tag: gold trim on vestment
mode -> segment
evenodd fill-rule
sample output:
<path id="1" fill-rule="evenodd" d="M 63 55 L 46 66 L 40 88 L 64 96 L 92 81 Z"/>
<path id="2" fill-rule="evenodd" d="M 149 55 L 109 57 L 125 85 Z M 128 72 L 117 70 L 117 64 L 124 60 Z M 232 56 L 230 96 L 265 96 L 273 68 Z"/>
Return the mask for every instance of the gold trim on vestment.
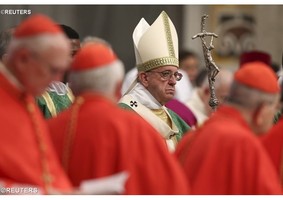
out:
<path id="1" fill-rule="evenodd" d="M 40 128 L 38 124 L 38 120 L 36 117 L 36 109 L 35 105 L 27 100 L 26 99 L 26 104 L 27 110 L 30 116 L 32 122 L 36 137 L 36 140 L 38 145 L 40 157 L 40 159 L 42 170 L 42 179 L 44 184 L 44 188 L 47 193 L 52 189 L 52 186 L 53 178 L 49 171 L 48 166 L 46 151 L 48 150 L 43 137 L 42 136 L 41 126 Z"/>
<path id="2" fill-rule="evenodd" d="M 84 98 L 80 96 L 78 96 L 72 108 L 70 117 L 70 121 L 68 125 L 65 137 L 63 146 L 62 159 L 62 165 L 64 168 L 66 172 L 68 172 L 70 155 L 72 153 L 70 153 L 72 149 L 73 144 L 77 126 L 77 121 L 79 110 L 81 106 L 84 102 Z"/>
<path id="3" fill-rule="evenodd" d="M 51 97 L 47 91 L 45 91 L 42 95 L 42 96 L 44 99 L 46 103 L 47 107 L 48 108 L 50 112 L 52 117 L 58 116 L 57 115 L 57 113 L 55 105 Z"/>
<path id="4" fill-rule="evenodd" d="M 73 103 L 75 98 L 72 91 L 68 86 L 67 89 L 67 95 L 70 101 Z"/>
<path id="5" fill-rule="evenodd" d="M 171 120 L 167 114 L 164 109 L 151 109 L 152 112 L 163 121 L 172 129 L 172 124 Z"/>
<path id="6" fill-rule="evenodd" d="M 172 129 L 172 125 L 173 121 L 172 123 L 171 119 L 165 111 L 164 109 L 151 109 L 152 112 L 163 121 Z M 173 141 L 175 147 L 176 147 L 178 143 L 176 135 L 173 135 L 169 136 L 169 139 Z"/>

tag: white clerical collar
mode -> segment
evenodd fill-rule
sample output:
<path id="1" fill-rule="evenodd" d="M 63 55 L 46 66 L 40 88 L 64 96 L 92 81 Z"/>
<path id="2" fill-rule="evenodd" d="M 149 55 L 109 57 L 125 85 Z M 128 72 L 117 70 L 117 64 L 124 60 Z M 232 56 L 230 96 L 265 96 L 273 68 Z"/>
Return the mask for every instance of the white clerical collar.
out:
<path id="1" fill-rule="evenodd" d="M 163 105 L 160 104 L 150 93 L 143 85 L 138 82 L 134 88 L 129 92 L 129 96 L 130 95 L 134 98 L 139 102 L 145 106 L 150 109 L 160 109 Z"/>

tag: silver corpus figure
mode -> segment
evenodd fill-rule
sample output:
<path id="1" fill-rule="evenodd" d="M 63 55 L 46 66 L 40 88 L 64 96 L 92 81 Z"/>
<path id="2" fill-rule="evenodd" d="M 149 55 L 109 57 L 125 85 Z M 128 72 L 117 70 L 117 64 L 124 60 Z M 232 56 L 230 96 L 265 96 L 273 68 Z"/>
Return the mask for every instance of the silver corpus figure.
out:
<path id="1" fill-rule="evenodd" d="M 201 23 L 201 33 L 199 33 L 191 38 L 194 39 L 198 37 L 201 39 L 202 43 L 204 57 L 207 71 L 208 71 L 208 78 L 210 90 L 210 99 L 209 104 L 211 108 L 215 111 L 219 102 L 216 97 L 214 84 L 215 82 L 215 78 L 219 72 L 220 71 L 219 69 L 213 60 L 212 56 L 211 55 L 211 50 L 215 48 L 214 47 L 212 43 L 214 37 L 216 38 L 219 36 L 214 33 L 206 32 L 205 29 L 205 21 L 208 17 L 209 16 L 205 14 L 202 16 Z M 208 47 L 204 38 L 208 36 L 210 36 L 211 37 L 209 46 Z"/>

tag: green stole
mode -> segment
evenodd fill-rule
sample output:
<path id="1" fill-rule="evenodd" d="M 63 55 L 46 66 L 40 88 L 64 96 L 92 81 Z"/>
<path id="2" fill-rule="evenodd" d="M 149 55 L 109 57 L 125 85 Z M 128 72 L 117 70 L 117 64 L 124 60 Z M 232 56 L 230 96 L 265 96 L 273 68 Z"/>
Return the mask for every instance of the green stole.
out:
<path id="1" fill-rule="evenodd" d="M 62 95 L 58 95 L 56 92 L 46 91 L 39 97 L 37 97 L 37 103 L 43 114 L 45 118 L 51 118 L 57 116 L 57 114 L 61 112 L 67 108 L 71 105 L 74 99 L 74 97 L 70 89 L 68 87 L 68 90 L 66 94 Z"/>

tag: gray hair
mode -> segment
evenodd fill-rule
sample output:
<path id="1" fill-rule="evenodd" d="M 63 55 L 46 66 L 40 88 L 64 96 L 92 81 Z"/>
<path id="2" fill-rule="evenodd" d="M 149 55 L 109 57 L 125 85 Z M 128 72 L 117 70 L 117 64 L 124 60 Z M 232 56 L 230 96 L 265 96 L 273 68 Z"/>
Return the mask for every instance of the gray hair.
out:
<path id="1" fill-rule="evenodd" d="M 95 43 L 99 43 L 103 44 L 112 49 L 112 45 L 111 47 L 110 43 L 103 39 L 98 37 L 92 36 L 88 36 L 84 38 L 82 43 L 82 47 L 83 46 L 87 44 Z"/>
<path id="2" fill-rule="evenodd" d="M 92 91 L 101 93 L 101 94 L 113 96 L 113 95 L 115 91 L 115 87 L 120 80 L 121 82 L 124 76 L 124 67 L 123 63 L 119 60 L 118 60 L 106 66 L 100 67 L 102 68 L 92 69 L 80 72 L 76 72 L 72 71 L 69 76 L 69 81 L 70 87 L 76 96 L 84 91 Z"/>
<path id="3" fill-rule="evenodd" d="M 13 28 L 11 28 L 0 32 L 0 60 L 4 59 L 3 58 L 3 55 L 7 53 L 8 47 L 11 41 L 13 30 Z"/>
<path id="4" fill-rule="evenodd" d="M 276 100 L 276 98 L 275 98 L 277 94 L 272 94 L 261 91 L 244 85 L 234 81 L 231 87 L 229 96 L 227 101 L 230 103 L 237 105 L 245 109 L 252 110 L 256 109 L 257 107 L 263 103 L 273 104 Z"/>
<path id="5" fill-rule="evenodd" d="M 58 48 L 56 47 L 61 47 L 69 45 L 67 38 L 63 33 L 59 34 L 55 34 L 57 35 L 49 34 L 43 34 L 38 36 L 21 38 L 12 38 L 11 42 L 8 49 L 8 56 L 10 56 L 16 49 L 21 48 L 26 48 L 34 52 L 40 53 L 45 51 L 45 50 L 53 47 Z"/>

